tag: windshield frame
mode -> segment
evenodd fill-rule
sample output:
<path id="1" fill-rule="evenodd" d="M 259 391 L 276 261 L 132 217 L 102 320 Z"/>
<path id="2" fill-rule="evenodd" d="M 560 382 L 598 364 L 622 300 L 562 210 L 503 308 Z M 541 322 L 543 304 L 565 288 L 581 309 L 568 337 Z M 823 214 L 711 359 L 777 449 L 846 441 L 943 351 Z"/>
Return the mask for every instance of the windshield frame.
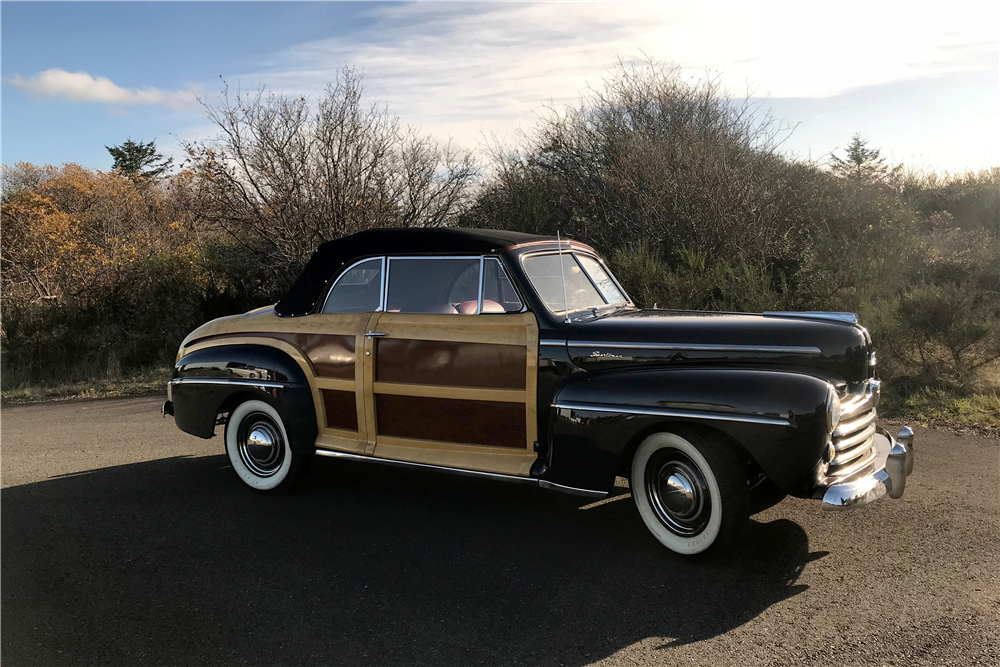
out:
<path id="1" fill-rule="evenodd" d="M 595 253 L 583 251 L 576 247 L 569 249 L 563 248 L 560 254 L 559 248 L 524 253 L 519 256 L 520 269 L 526 281 L 540 303 L 551 313 L 556 316 L 569 318 L 575 315 L 592 313 L 596 315 L 609 309 L 616 309 L 635 306 L 633 302 L 617 278 L 607 266 L 601 257 Z M 541 256 L 561 254 L 572 256 L 577 265 L 586 277 L 604 303 L 599 305 L 566 310 L 562 308 L 556 309 L 551 308 L 545 301 L 524 265 L 525 260 Z M 585 256 L 594 260 L 600 265 L 626 301 L 620 303 L 610 304 L 606 297 L 577 255 Z"/>

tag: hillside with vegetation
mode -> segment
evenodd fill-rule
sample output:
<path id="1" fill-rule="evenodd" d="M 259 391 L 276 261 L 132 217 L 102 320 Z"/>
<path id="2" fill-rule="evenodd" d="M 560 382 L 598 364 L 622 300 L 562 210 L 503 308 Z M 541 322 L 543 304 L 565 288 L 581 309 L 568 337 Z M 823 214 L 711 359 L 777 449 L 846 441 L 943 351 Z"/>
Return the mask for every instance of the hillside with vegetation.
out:
<path id="1" fill-rule="evenodd" d="M 713 80 L 695 81 L 657 64 L 621 67 L 572 107 L 542 110 L 535 125 L 507 145 L 494 142 L 478 153 L 456 150 L 404 125 L 381 104 L 365 102 L 363 81 L 348 68 L 319 100 L 267 93 L 222 95 L 204 111 L 219 130 L 215 139 L 184 144 L 185 159 L 172 174 L 153 143 L 131 142 L 109 148 L 114 166 L 110 171 L 19 164 L 2 168 L 2 388 L 4 401 L 93 391 L 121 392 L 161 383 L 184 334 L 208 319 L 275 302 L 319 243 L 371 227 L 456 225 L 563 234 L 591 244 L 605 256 L 636 302 L 645 307 L 746 311 L 779 310 L 841 310 L 857 312 L 876 340 L 888 413 L 1000 427 L 1000 167 L 973 173 L 943 175 L 890 164 L 860 135 L 819 163 L 794 159 L 780 149 L 791 128 L 774 121 L 762 101 L 733 99 Z"/>

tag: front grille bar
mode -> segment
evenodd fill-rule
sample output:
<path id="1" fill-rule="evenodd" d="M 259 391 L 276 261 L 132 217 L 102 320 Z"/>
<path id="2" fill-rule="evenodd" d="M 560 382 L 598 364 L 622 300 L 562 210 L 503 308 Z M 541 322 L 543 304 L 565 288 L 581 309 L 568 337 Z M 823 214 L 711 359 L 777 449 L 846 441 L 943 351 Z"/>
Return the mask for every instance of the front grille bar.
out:
<path id="1" fill-rule="evenodd" d="M 875 425 L 871 424 L 862 431 L 839 441 L 835 440 L 833 444 L 835 448 L 838 452 L 844 452 L 853 448 L 857 445 L 871 439 L 875 432 Z"/>
<path id="2" fill-rule="evenodd" d="M 876 458 L 877 454 L 874 445 L 866 449 L 858 450 L 866 453 L 861 458 L 844 468 L 835 471 L 831 471 L 827 474 L 831 477 L 835 477 L 839 479 L 845 478 L 856 473 L 872 463 Z"/>
<path id="3" fill-rule="evenodd" d="M 877 415 L 876 411 L 873 410 L 868 413 L 850 422 L 841 422 L 832 434 L 832 438 L 842 438 L 858 431 L 874 423 Z"/>

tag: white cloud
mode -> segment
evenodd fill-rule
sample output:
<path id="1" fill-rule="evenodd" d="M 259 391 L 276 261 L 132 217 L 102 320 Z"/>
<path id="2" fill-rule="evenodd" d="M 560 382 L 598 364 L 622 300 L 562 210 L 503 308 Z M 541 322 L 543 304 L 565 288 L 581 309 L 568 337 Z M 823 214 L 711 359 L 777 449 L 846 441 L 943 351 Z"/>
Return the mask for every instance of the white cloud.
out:
<path id="1" fill-rule="evenodd" d="M 643 59 L 643 53 L 700 77 L 708 70 L 719 73 L 736 95 L 751 90 L 774 97 L 830 97 L 860 87 L 996 67 L 1000 19 L 996 5 L 950 3 L 947 12 L 903 11 L 889 3 L 707 3 L 702 1 L 664 3 L 522 4 L 469 5 L 420 3 L 372 9 L 373 26 L 354 33 L 302 44 L 271 56 L 259 71 L 240 74 L 242 82 L 266 82 L 272 89 L 293 93 L 317 93 L 335 77 L 339 64 L 348 63 L 364 69 L 370 95 L 386 100 L 391 110 L 437 136 L 454 136 L 462 145 L 473 146 L 484 129 L 509 133 L 521 124 L 530 123 L 541 102 L 572 102 L 588 84 L 596 86 L 618 58 Z"/>
<path id="2" fill-rule="evenodd" d="M 34 76 L 26 78 L 16 75 L 7 81 L 11 85 L 34 96 L 66 99 L 71 101 L 101 103 L 117 105 L 160 105 L 179 108 L 195 103 L 195 95 L 193 91 L 165 91 L 152 87 L 137 89 L 129 89 L 118 86 L 106 77 L 96 77 L 86 72 L 68 72 L 61 69 L 48 69 Z"/>

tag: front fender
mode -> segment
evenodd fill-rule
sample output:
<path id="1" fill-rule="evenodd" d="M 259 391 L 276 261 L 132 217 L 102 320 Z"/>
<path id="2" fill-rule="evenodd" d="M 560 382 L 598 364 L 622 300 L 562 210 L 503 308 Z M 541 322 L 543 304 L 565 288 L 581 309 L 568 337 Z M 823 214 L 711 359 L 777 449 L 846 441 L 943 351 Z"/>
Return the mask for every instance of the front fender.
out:
<path id="1" fill-rule="evenodd" d="M 243 398 L 256 398 L 270 403 L 278 410 L 294 450 L 307 452 L 313 449 L 317 433 L 317 423 L 311 389 L 305 372 L 286 352 L 263 345 L 227 345 L 203 348 L 186 354 L 176 362 L 170 389 L 175 421 L 181 430 L 203 438 L 213 437 L 217 415 Z"/>
<path id="2" fill-rule="evenodd" d="M 625 459 L 646 434 L 677 424 L 697 425 L 724 433 L 739 443 L 761 470 L 784 492 L 804 497 L 815 484 L 817 467 L 829 437 L 826 425 L 826 401 L 830 385 L 817 377 L 789 372 L 736 369 L 640 369 L 617 372 L 584 374 L 572 380 L 555 394 L 551 414 L 549 463 L 545 478 L 562 485 L 610 491 Z"/>

